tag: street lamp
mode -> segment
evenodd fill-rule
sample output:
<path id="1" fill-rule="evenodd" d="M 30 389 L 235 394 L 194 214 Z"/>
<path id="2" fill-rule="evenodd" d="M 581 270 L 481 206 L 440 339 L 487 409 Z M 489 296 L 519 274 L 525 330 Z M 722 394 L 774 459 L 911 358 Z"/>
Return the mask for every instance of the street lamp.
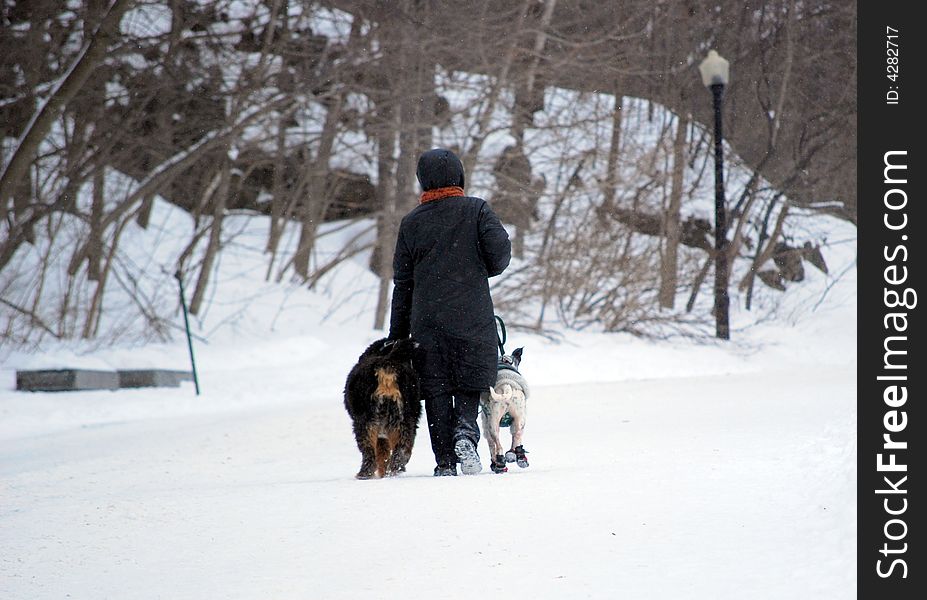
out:
<path id="1" fill-rule="evenodd" d="M 700 63 L 699 68 L 703 84 L 712 92 L 714 113 L 715 169 L 715 267 L 714 310 L 716 321 L 716 337 L 725 340 L 730 339 L 728 281 L 727 230 L 723 178 L 722 126 L 721 109 L 722 97 L 725 87 L 729 81 L 729 62 L 723 58 L 714 50 L 710 50 L 706 58 Z"/>

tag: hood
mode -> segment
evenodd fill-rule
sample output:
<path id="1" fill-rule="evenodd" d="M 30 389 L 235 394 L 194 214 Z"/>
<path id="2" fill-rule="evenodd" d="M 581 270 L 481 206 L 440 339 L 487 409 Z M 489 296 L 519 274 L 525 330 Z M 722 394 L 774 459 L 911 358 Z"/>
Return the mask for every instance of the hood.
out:
<path id="1" fill-rule="evenodd" d="M 463 165 L 458 157 L 451 151 L 444 149 L 432 149 L 422 154 L 418 160 L 417 177 L 423 191 L 454 186 L 465 188 L 465 179 Z"/>

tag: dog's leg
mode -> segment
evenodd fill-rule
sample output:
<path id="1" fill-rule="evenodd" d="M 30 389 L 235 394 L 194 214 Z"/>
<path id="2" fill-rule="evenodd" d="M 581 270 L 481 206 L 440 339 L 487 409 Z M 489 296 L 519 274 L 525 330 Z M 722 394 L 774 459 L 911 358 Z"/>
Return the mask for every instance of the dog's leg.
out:
<path id="1" fill-rule="evenodd" d="M 375 476 L 375 450 L 376 436 L 371 436 L 368 429 L 361 430 L 355 427 L 355 435 L 358 447 L 362 455 L 362 464 L 356 476 L 357 479 L 369 479 Z"/>
<path id="2" fill-rule="evenodd" d="M 371 434 L 374 438 L 373 442 L 375 453 L 375 467 L 376 465 L 375 478 L 381 478 L 386 474 L 387 466 L 387 462 L 389 458 L 390 448 L 389 439 L 386 437 L 381 437 L 377 431 Z"/>
<path id="3" fill-rule="evenodd" d="M 493 400 L 491 404 L 488 419 L 488 423 L 485 423 L 486 436 L 490 446 L 491 458 L 491 470 L 496 473 L 501 473 L 507 471 L 502 454 L 502 450 L 503 446 L 501 441 L 500 422 L 506 411 L 505 392 L 500 395 L 491 387 L 490 394 Z"/>
<path id="4" fill-rule="evenodd" d="M 390 449 L 389 460 L 386 467 L 386 476 L 395 476 L 405 470 L 405 465 L 408 461 L 410 456 L 407 452 L 405 446 L 402 432 L 398 430 L 390 431 L 388 440 Z"/>
<path id="5" fill-rule="evenodd" d="M 418 427 L 418 418 L 416 414 L 414 417 L 407 416 L 401 424 L 399 441 L 397 446 L 394 450 L 391 459 L 391 469 L 397 474 L 405 471 L 407 463 L 409 462 L 414 444 Z"/>
<path id="6" fill-rule="evenodd" d="M 494 456 L 494 445 L 492 437 L 491 422 L 491 399 L 484 392 L 481 398 L 481 402 L 480 407 L 483 436 L 486 440 L 490 457 Z"/>
<path id="7" fill-rule="evenodd" d="M 489 416 L 489 425 L 487 433 L 487 437 L 490 444 L 491 455 L 494 457 L 502 452 L 502 446 L 500 430 L 500 422 L 506 411 L 504 402 L 494 401 L 490 407 Z"/>
<path id="8" fill-rule="evenodd" d="M 401 440 L 394 448 L 387 466 L 387 476 L 393 476 L 398 475 L 403 472 L 405 472 L 405 468 L 410 458 L 411 454 L 406 445 Z"/>
<path id="9" fill-rule="evenodd" d="M 503 383 L 500 387 L 498 393 L 494 388 L 490 387 L 490 394 L 493 400 L 493 405 L 494 413 L 492 417 L 495 445 L 492 451 L 493 460 L 504 465 L 503 446 L 501 439 L 501 431 L 500 422 L 505 413 L 510 411 L 513 392 L 511 385 Z M 505 466 L 496 465 L 493 470 L 497 472 L 502 472 Z M 502 455 L 503 459 L 496 460 Z M 507 462 L 513 462 L 513 459 Z"/>
<path id="10" fill-rule="evenodd" d="M 516 462 L 521 469 L 529 466 L 523 444 L 523 438 L 526 421 L 527 412 L 526 401 L 523 394 L 518 391 L 513 400 L 513 407 L 511 413 L 513 420 L 511 426 L 512 442 L 512 446 L 510 451 L 506 453 L 506 458 L 507 462 Z"/>
<path id="11" fill-rule="evenodd" d="M 511 447 L 513 451 L 518 446 L 522 445 L 525 427 L 526 425 L 526 415 L 523 410 L 515 410 L 511 412 L 513 420 L 511 426 L 512 443 Z"/>
<path id="12" fill-rule="evenodd" d="M 481 397 L 480 409 L 483 434 L 489 448 L 490 456 L 492 456 L 494 449 L 490 427 L 491 421 L 492 400 L 484 393 Z"/>
<path id="13" fill-rule="evenodd" d="M 502 472 L 498 468 L 496 457 L 501 448 L 501 442 L 498 437 L 498 418 L 495 422 L 495 429 L 493 425 L 493 411 L 492 404 L 482 403 L 482 423 L 484 435 L 487 441 L 491 463 L 491 468 L 495 473 Z"/>

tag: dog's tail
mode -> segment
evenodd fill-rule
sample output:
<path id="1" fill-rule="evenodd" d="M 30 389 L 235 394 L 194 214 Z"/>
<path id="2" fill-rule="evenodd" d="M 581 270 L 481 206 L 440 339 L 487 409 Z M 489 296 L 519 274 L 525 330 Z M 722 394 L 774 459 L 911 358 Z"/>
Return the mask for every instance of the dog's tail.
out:
<path id="1" fill-rule="evenodd" d="M 489 387 L 490 394 L 493 400 L 500 401 L 507 401 L 511 399 L 513 395 L 514 391 L 510 384 L 503 384 L 501 387 L 502 393 L 497 393 L 493 386 Z"/>
<path id="2" fill-rule="evenodd" d="M 386 436 L 381 434 L 376 441 L 376 452 L 377 456 L 388 456 L 389 452 L 389 441 Z"/>

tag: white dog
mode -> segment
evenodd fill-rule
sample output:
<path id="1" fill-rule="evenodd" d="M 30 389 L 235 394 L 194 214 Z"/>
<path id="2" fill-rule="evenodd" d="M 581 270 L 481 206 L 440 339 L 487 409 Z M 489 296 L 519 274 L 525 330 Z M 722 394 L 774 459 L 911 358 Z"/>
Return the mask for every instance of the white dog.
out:
<path id="1" fill-rule="evenodd" d="M 529 466 L 522 440 L 526 422 L 527 402 L 529 391 L 527 382 L 517 369 L 521 361 L 523 348 L 518 348 L 512 354 L 503 356 L 500 362 L 495 386 L 490 386 L 488 392 L 481 393 L 483 431 L 489 445 L 492 471 L 498 473 L 507 472 L 506 462 L 516 462 L 519 467 L 524 468 Z M 503 454 L 503 448 L 500 436 L 500 423 L 504 417 L 510 417 L 510 425 L 512 440 L 511 449 Z"/>

